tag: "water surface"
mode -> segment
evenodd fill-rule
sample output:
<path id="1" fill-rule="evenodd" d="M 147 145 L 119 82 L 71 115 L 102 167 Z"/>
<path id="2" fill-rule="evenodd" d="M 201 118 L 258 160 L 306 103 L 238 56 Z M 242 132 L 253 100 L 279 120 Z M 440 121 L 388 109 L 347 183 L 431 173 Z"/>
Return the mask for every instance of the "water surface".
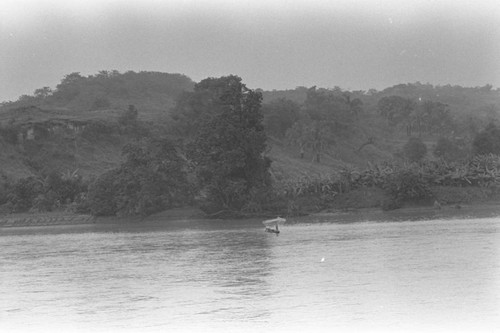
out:
<path id="1" fill-rule="evenodd" d="M 500 327 L 500 218 L 395 222 L 331 223 L 324 217 L 325 223 L 299 223 L 283 226 L 281 236 L 265 233 L 261 221 L 210 221 L 113 225 L 2 229 L 0 236 L 0 331 L 52 331 L 58 329 L 66 332 L 177 331 L 229 332 L 248 331 L 270 332 L 329 331 L 336 329 L 343 331 L 494 331 Z"/>

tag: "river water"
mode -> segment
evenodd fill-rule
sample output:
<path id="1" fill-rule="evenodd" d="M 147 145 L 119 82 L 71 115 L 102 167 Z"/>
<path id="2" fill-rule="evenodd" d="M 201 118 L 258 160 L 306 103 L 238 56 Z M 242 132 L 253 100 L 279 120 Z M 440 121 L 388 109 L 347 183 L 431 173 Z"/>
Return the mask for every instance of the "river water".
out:
<path id="1" fill-rule="evenodd" d="M 5 228 L 0 231 L 0 331 L 5 332 L 124 332 L 232 332 L 405 331 L 500 331 L 500 218 L 465 219 L 394 222 L 330 223 L 326 217 L 321 224 L 299 219 L 283 227 L 279 237 L 265 232 L 259 220 L 225 221 L 171 222 L 139 224 Z"/>

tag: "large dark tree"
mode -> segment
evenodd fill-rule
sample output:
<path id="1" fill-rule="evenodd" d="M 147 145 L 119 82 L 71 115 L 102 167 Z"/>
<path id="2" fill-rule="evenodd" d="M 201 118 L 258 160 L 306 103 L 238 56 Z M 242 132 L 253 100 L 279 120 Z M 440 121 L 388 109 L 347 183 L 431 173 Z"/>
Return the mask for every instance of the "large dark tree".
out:
<path id="1" fill-rule="evenodd" d="M 184 94 L 179 101 L 175 115 L 176 123 L 188 136 L 187 150 L 189 159 L 193 162 L 199 184 L 211 204 L 211 209 L 240 209 L 244 204 L 252 190 L 268 186 L 270 161 L 264 157 L 264 151 L 266 147 L 266 136 L 263 125 L 263 116 L 261 110 L 262 97 L 260 93 L 247 88 L 242 82 L 240 77 L 232 75 L 219 78 L 208 78 L 195 85 L 194 92 Z"/>

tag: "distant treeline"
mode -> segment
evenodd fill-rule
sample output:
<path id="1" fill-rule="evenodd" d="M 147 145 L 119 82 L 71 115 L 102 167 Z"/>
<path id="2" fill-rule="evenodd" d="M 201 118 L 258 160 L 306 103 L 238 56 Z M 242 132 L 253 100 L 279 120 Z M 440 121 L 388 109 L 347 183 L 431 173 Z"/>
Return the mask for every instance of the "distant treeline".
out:
<path id="1" fill-rule="evenodd" d="M 379 100 L 384 97 L 397 96 L 407 99 L 439 102 L 447 105 L 451 108 L 453 113 L 464 115 L 476 114 L 481 117 L 499 111 L 498 107 L 500 100 L 500 88 L 494 89 L 492 85 L 488 84 L 478 87 L 464 87 L 457 85 L 433 85 L 428 83 L 424 84 L 417 82 L 415 83 L 399 84 L 380 91 L 373 89 L 367 91 L 361 90 L 348 91 L 353 97 L 361 99 L 367 110 L 374 109 Z M 263 100 L 265 104 L 278 99 L 286 99 L 294 102 L 298 104 L 303 104 L 307 97 L 307 87 L 297 87 L 296 89 L 284 90 L 261 91 L 263 94 Z M 327 91 L 339 92 L 346 91 L 338 86 L 332 89 L 322 89 Z"/>
<path id="2" fill-rule="evenodd" d="M 47 87 L 36 89 L 32 95 L 22 95 L 15 101 L 1 103 L 1 110 L 30 106 L 35 106 L 51 108 L 66 108 L 78 111 L 94 110 L 116 108 L 123 108 L 131 104 L 142 110 L 160 110 L 164 111 L 173 106 L 175 100 L 182 92 L 192 90 L 194 85 L 193 81 L 185 75 L 146 71 L 137 72 L 131 71 L 121 73 L 115 70 L 111 71 L 103 70 L 94 75 L 84 76 L 77 72 L 67 74 L 54 89 Z"/>

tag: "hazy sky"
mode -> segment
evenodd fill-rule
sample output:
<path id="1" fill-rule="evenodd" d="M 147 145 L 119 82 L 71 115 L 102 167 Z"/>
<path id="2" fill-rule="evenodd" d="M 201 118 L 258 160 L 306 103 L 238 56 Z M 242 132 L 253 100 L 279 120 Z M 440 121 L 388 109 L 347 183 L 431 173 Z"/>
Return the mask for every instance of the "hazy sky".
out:
<path id="1" fill-rule="evenodd" d="M 300 86 L 341 87 L 345 89 L 380 89 L 399 83 L 415 82 L 480 86 L 490 82 L 495 88 L 500 86 L 500 0 L 451 1 L 401 0 L 397 1 L 369 0 L 333 0 L 329 1 L 299 0 L 280 1 L 268 0 L 212 0 L 208 1 L 156 0 L 76 0 L 2 0 L 0 7 L 0 100 L 15 100 L 21 94 L 32 94 L 35 89 L 45 86 L 54 88 L 67 73 L 79 72 L 83 75 L 95 74 L 100 70 L 139 71 L 143 70 L 185 74 L 196 81 L 211 76 L 238 74 L 250 88 L 282 89 Z"/>

